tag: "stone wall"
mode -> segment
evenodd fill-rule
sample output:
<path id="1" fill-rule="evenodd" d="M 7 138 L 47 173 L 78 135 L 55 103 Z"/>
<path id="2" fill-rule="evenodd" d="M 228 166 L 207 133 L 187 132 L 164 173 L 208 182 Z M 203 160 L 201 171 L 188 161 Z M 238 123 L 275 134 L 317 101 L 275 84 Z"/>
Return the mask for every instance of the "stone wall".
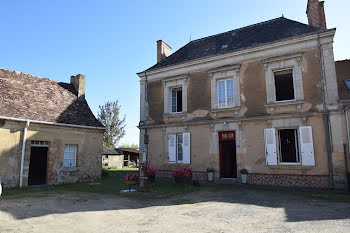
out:
<path id="1" fill-rule="evenodd" d="M 294 175 L 281 175 L 273 174 L 275 175 L 267 174 L 249 174 L 247 178 L 247 183 L 249 184 L 264 185 L 281 186 L 292 187 L 315 188 L 322 188 L 326 189 L 329 188 L 329 177 L 327 176 L 316 176 Z"/>
<path id="2" fill-rule="evenodd" d="M 30 124 L 27 133 L 27 140 L 25 150 L 23 174 L 23 185 L 28 186 L 28 179 L 31 151 L 31 141 L 48 141 L 47 183 L 52 185 L 65 183 L 84 182 L 90 182 L 100 179 L 102 163 L 101 165 L 103 130 L 98 130 L 84 129 L 69 127 L 63 127 L 34 124 Z M 7 140 L 0 142 L 0 178 L 5 187 L 13 187 L 19 185 L 21 160 L 21 155 L 24 123 L 6 121 L 5 125 L 0 127 L 0 138 Z M 77 166 L 73 168 L 68 168 L 63 166 L 64 158 L 64 148 L 66 144 L 72 144 L 77 145 Z"/>

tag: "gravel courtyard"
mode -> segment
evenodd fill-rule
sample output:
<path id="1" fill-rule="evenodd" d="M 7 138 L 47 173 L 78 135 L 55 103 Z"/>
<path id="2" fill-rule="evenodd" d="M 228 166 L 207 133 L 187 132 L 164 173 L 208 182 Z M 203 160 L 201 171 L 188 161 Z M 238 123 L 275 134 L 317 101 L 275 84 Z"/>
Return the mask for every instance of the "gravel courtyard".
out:
<path id="1" fill-rule="evenodd" d="M 318 198 L 306 197 L 289 193 L 266 191 L 242 188 L 243 189 L 214 191 L 204 190 L 170 198 L 148 200 L 137 198 L 106 196 L 94 194 L 76 193 L 38 194 L 23 198 L 6 197 L 0 200 L 0 232 L 121 232 L 254 232 L 350 232 L 350 200 L 341 202 L 329 201 Z"/>

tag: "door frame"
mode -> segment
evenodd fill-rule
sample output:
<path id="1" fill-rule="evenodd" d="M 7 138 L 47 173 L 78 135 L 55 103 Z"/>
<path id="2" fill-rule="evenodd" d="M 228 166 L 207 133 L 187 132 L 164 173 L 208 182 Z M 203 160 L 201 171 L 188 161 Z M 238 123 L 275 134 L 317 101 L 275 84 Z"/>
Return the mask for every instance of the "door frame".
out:
<path id="1" fill-rule="evenodd" d="M 223 160 L 222 142 L 225 141 L 235 141 L 235 146 L 236 144 L 236 135 L 235 131 L 231 131 L 233 130 L 229 131 L 222 131 L 218 132 L 219 140 L 219 160 L 220 174 L 220 178 L 224 178 Z M 236 174 L 237 172 L 237 153 L 235 150 L 236 166 Z M 234 136 L 229 135 L 231 132 L 233 135 Z M 226 138 L 224 135 L 226 135 L 227 134 Z M 237 177 L 237 174 L 236 175 Z"/>
<path id="2" fill-rule="evenodd" d="M 30 160 L 32 155 L 31 151 L 32 147 L 43 147 L 47 148 L 46 157 L 47 158 L 46 161 L 46 165 L 45 184 L 42 185 L 47 185 L 48 183 L 48 172 L 49 156 L 49 144 L 36 144 L 32 142 L 31 144 L 30 151 L 29 163 L 28 172 L 28 187 L 29 185 L 29 176 Z"/>

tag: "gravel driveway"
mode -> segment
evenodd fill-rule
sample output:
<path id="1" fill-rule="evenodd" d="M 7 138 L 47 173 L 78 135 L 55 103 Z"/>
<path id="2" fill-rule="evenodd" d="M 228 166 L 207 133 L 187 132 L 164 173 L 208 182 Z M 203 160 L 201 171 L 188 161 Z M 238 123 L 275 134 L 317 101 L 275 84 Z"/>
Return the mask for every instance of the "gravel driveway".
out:
<path id="1" fill-rule="evenodd" d="M 237 189 L 239 190 L 209 191 L 201 191 L 171 198 L 154 200 L 142 200 L 131 198 L 104 196 L 92 194 L 71 193 L 42 195 L 38 197 L 24 198 L 10 198 L 0 199 L 0 232 L 115 232 L 249 232 L 350 232 L 350 203 L 333 202 L 303 197 L 284 193 L 249 189 Z"/>

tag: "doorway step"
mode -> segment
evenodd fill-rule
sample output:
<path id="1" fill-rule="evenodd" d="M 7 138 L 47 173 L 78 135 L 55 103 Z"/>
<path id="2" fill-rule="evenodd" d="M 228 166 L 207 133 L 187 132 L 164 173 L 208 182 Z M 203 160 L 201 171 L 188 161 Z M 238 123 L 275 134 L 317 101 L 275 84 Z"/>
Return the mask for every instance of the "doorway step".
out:
<path id="1" fill-rule="evenodd" d="M 237 184 L 238 182 L 237 178 L 221 178 L 215 181 L 217 182 L 214 183 L 221 184 Z"/>

